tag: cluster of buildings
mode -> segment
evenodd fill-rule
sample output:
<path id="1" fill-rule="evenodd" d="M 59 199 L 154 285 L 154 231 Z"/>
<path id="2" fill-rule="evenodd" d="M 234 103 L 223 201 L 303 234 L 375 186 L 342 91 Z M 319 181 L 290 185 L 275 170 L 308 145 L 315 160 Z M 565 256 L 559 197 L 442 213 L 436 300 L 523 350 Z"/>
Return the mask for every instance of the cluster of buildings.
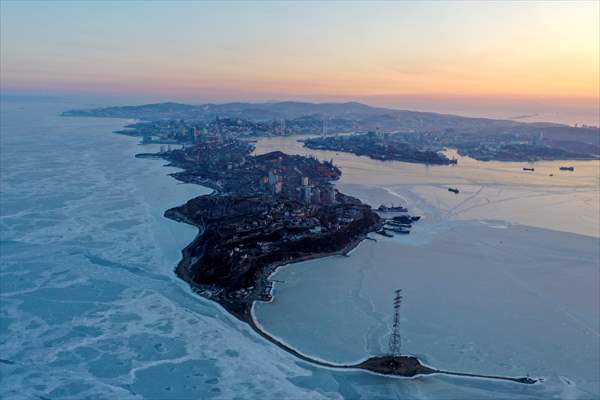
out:
<path id="1" fill-rule="evenodd" d="M 392 160 L 417 163 L 447 165 L 457 162 L 449 159 L 438 151 L 442 149 L 438 144 L 431 146 L 422 146 L 396 140 L 394 135 L 377 131 L 364 134 L 360 134 L 337 136 L 324 136 L 305 140 L 305 147 L 315 149 L 341 151 L 366 156 L 379 160 Z"/>
<path id="2" fill-rule="evenodd" d="M 219 228 L 220 233 L 237 239 L 258 234 L 265 236 L 284 232 L 286 240 L 299 240 L 307 235 L 317 235 L 335 231 L 360 216 L 363 208 L 354 209 L 354 205 L 344 200 L 348 197 L 340 195 L 331 183 L 342 174 L 332 161 L 321 162 L 315 158 L 276 152 L 252 156 L 253 147 L 249 142 L 227 138 L 220 135 L 210 135 L 203 132 L 197 132 L 195 144 L 171 151 L 165 156 L 185 171 L 174 174 L 180 180 L 205 184 L 210 181 L 220 194 L 211 198 L 219 200 L 210 206 L 210 212 L 205 218 L 225 218 L 236 222 Z M 260 247 L 272 246 L 268 240 L 262 240 Z M 245 246 L 238 246 L 238 251 Z"/>
<path id="3" fill-rule="evenodd" d="M 251 120 L 242 118 L 227 117 L 223 118 L 217 117 L 211 120 L 176 120 L 162 119 L 132 124 L 127 126 L 125 130 L 118 132 L 128 135 L 142 137 L 142 143 L 147 144 L 153 143 L 170 144 L 193 144 L 206 138 L 217 137 L 224 140 L 230 138 L 240 139 L 267 136 L 285 136 L 299 134 L 309 134 L 333 132 L 346 132 L 353 129 L 354 125 L 351 121 L 342 119 L 326 119 L 316 116 L 303 116 L 292 119 Z"/>
<path id="4" fill-rule="evenodd" d="M 306 206 L 326 206 L 336 204 L 336 192 L 330 181 L 337 179 L 341 172 L 330 162 L 321 162 L 311 157 L 293 156 L 278 152 L 274 152 L 256 157 L 260 169 L 267 173 L 259 179 L 259 191 L 270 193 L 271 195 L 278 196 L 297 201 Z"/>
<path id="5" fill-rule="evenodd" d="M 299 201 L 305 205 L 334 205 L 336 202 L 336 191 L 331 185 L 313 184 L 308 176 L 301 176 L 300 183 L 295 189 L 295 196 Z M 270 170 L 268 175 L 261 178 L 261 184 L 265 186 L 265 190 L 273 195 L 280 195 L 283 193 L 284 181 L 283 175 L 276 174 L 274 170 Z"/>
<path id="6" fill-rule="evenodd" d="M 210 133 L 207 129 L 193 127 L 190 131 L 194 138 L 194 144 L 169 151 L 162 150 L 163 155 L 185 170 L 175 174 L 179 179 L 202 184 L 210 180 L 220 192 L 248 195 L 256 194 L 273 196 L 279 200 L 293 202 L 303 207 L 318 207 L 335 205 L 337 192 L 331 183 L 341 175 L 340 170 L 330 161 L 321 162 L 315 158 L 276 152 L 259 155 L 252 155 L 254 148 L 251 142 L 234 139 L 218 131 Z"/>
<path id="7" fill-rule="evenodd" d="M 156 143 L 169 144 L 184 144 L 188 145 L 207 140 L 225 140 L 229 138 L 234 138 L 258 136 L 264 136 L 274 132 L 279 132 L 279 124 L 257 123 L 241 119 L 233 118 L 216 118 L 210 121 L 168 120 L 159 120 L 147 122 L 142 122 L 128 125 L 126 129 L 118 133 L 142 137 L 142 144 Z"/>

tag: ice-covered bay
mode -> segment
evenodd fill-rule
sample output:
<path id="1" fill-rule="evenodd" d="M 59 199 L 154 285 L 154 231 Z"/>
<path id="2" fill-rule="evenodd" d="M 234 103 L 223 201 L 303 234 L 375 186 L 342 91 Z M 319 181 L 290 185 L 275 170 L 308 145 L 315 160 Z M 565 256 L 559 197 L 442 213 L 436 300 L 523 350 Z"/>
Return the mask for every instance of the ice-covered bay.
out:
<path id="1" fill-rule="evenodd" d="M 365 241 L 347 257 L 333 257 L 290 265 L 276 272 L 275 298 L 271 303 L 256 303 L 254 312 L 263 327 L 301 352 L 332 361 L 349 362 L 385 352 L 391 324 L 393 289 L 403 287 L 405 297 L 401 321 L 404 351 L 438 368 L 492 374 L 544 376 L 545 382 L 533 388 L 517 387 L 511 396 L 600 398 L 600 243 L 599 188 L 600 162 L 568 162 L 576 167 L 576 173 L 567 174 L 558 170 L 564 163 L 552 162 L 536 163 L 536 174 L 524 172 L 520 163 L 480 163 L 473 160 L 462 160 L 457 167 L 432 167 L 392 162 L 385 163 L 342 153 L 314 151 L 303 148 L 292 138 L 260 140 L 257 153 L 278 149 L 292 153 L 312 154 L 322 159 L 333 158 L 344 174 L 337 187 L 375 206 L 384 203 L 402 204 L 423 217 L 415 226 L 411 235 L 389 239 L 374 235 L 378 242 Z M 495 383 L 485 382 L 477 391 L 457 394 L 454 388 L 444 388 L 442 398 L 465 397 L 504 397 Z M 437 383 L 419 386 L 420 396 L 435 398 L 440 388 Z M 447 191 L 448 186 L 461 188 L 459 196 Z"/>
<path id="2" fill-rule="evenodd" d="M 0 398 L 86 399 L 143 398 L 147 399 L 264 398 L 280 399 L 497 398 L 540 398 L 581 394 L 581 377 L 576 376 L 572 385 L 556 378 L 543 385 L 526 386 L 482 380 L 430 377 L 411 380 L 396 379 L 352 371 L 335 371 L 311 366 L 281 351 L 223 312 L 218 306 L 195 295 L 172 274 L 182 248 L 195 236 L 194 228 L 162 218 L 165 209 L 206 191 L 200 187 L 179 184 L 169 177 L 161 161 L 132 158 L 136 152 L 149 150 L 138 146 L 136 139 L 110 134 L 125 122 L 117 120 L 57 117 L 62 110 L 95 105 L 42 100 L 0 102 Z M 278 285 L 275 306 L 297 299 L 297 304 L 268 311 L 274 324 L 281 315 L 307 339 L 305 344 L 294 341 L 294 332 L 286 339 L 309 352 L 318 351 L 321 358 L 346 359 L 361 357 L 364 349 L 376 351 L 386 342 L 376 327 L 388 328 L 387 290 L 396 284 L 396 271 L 389 271 L 391 278 L 381 289 L 381 295 L 366 302 L 366 289 L 387 276 L 385 267 L 369 278 L 363 273 L 372 260 L 359 267 L 353 262 L 374 244 L 366 241 L 348 258 L 323 260 L 324 269 L 305 274 L 310 291 L 298 280 L 298 291 Z M 414 255 L 418 259 L 419 243 L 430 243 L 435 234 L 453 229 L 441 208 L 434 207 L 408 182 L 392 179 L 377 187 L 360 179 L 362 169 L 373 167 L 358 162 L 344 167 L 344 191 L 372 200 L 406 198 L 435 224 L 421 224 L 411 237 Z M 416 330 L 407 322 L 407 345 L 431 362 L 449 365 L 455 361 L 445 343 L 460 345 L 469 333 L 465 327 L 430 347 L 426 335 L 436 335 L 441 329 L 432 317 L 421 332 Z M 324 282 L 335 279 L 340 290 L 356 291 L 356 299 L 332 298 L 338 304 L 329 310 L 323 307 L 303 322 L 296 313 L 306 293 L 314 294 L 306 306 L 309 311 L 329 300 L 318 296 Z M 443 311 L 429 308 L 437 294 L 407 293 L 406 312 L 415 305 L 415 297 L 428 300 L 422 308 L 433 314 Z M 327 346 L 337 334 L 349 341 L 333 353 Z M 372 256 L 398 259 L 398 252 L 377 251 Z M 585 325 L 595 322 L 577 311 L 571 315 Z M 333 312 L 331 323 L 318 317 L 321 311 Z M 476 360 L 464 356 L 465 367 L 479 367 Z M 411 278 L 415 287 L 426 278 L 424 272 Z M 580 336 L 571 320 L 566 329 Z M 340 329 L 331 332 L 332 322 L 340 322 Z M 572 301 L 586 301 L 584 291 Z M 311 340 L 325 342 L 321 348 L 315 348 Z M 465 283 L 466 295 L 477 293 Z M 457 324 L 467 318 L 457 311 Z M 321 294 L 335 293 L 330 285 Z M 568 312 L 578 303 L 566 303 Z M 312 267 L 309 262 L 296 271 Z M 523 372 L 519 363 L 513 369 Z M 396 245 L 380 242 L 376 246 Z"/>

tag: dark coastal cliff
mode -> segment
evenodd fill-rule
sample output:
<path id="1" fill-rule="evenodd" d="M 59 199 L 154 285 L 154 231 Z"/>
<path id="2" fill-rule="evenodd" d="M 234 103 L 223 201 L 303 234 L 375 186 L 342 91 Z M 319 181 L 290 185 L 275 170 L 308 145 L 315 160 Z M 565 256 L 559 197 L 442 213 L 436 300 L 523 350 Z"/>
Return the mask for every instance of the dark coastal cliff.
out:
<path id="1" fill-rule="evenodd" d="M 291 203 L 282 209 L 269 197 L 247 197 L 205 196 L 190 200 L 184 205 L 167 211 L 166 216 L 170 217 L 176 215 L 183 217 L 190 223 L 203 228 L 203 233 L 190 253 L 192 261 L 188 267 L 190 275 L 195 283 L 203 285 L 211 285 L 229 292 L 254 286 L 262 271 L 270 264 L 287 263 L 312 255 L 336 253 L 343 250 L 352 242 L 372 231 L 380 222 L 379 216 L 366 205 L 348 203 L 318 208 L 310 218 L 314 219 L 311 224 L 288 223 L 284 215 L 298 210 L 293 207 L 301 204 Z M 337 215 L 345 212 L 353 216 L 346 224 L 340 224 L 335 230 L 314 229 L 315 226 L 324 227 L 337 224 Z M 217 218 L 211 216 L 211 207 L 218 205 L 227 211 Z M 262 220 L 266 212 L 271 218 L 270 224 L 266 225 L 252 223 Z M 242 230 L 238 229 L 241 223 L 249 223 L 253 228 Z"/>
<path id="2" fill-rule="evenodd" d="M 314 158 L 275 152 L 252 156 L 253 147 L 249 143 L 216 136 L 206 136 L 192 146 L 161 153 L 161 157 L 170 160 L 170 165 L 183 169 L 171 175 L 180 181 L 205 185 L 216 190 L 213 194 L 195 198 L 180 206 L 165 211 L 166 217 L 199 227 L 200 232 L 194 241 L 184 249 L 182 259 L 177 268 L 177 273 L 201 294 L 218 302 L 234 315 L 247 322 L 251 319 L 249 311 L 254 301 L 271 299 L 271 284 L 268 277 L 278 266 L 318 257 L 345 253 L 355 246 L 371 232 L 381 229 L 382 222 L 378 214 L 360 200 L 340 193 L 331 183 L 339 178 L 342 172 L 330 161 L 323 162 Z"/>

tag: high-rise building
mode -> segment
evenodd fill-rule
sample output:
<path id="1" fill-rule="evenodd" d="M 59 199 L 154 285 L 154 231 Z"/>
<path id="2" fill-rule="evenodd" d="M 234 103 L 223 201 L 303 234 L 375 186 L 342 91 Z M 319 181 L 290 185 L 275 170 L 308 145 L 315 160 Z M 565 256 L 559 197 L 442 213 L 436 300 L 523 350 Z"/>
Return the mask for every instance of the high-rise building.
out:
<path id="1" fill-rule="evenodd" d="M 283 180 L 282 176 L 278 175 L 276 175 L 273 171 L 269 171 L 268 180 L 268 186 L 270 191 L 274 194 L 278 194 L 282 192 L 283 184 Z"/>
<path id="2" fill-rule="evenodd" d="M 283 182 L 282 180 L 278 180 L 275 184 L 274 189 L 274 193 L 277 194 L 281 193 L 282 191 L 283 186 Z"/>
<path id="3" fill-rule="evenodd" d="M 320 204 L 321 202 L 321 193 L 319 188 L 318 187 L 314 187 L 312 190 L 312 198 L 311 200 L 313 204 Z"/>
<path id="4" fill-rule="evenodd" d="M 269 186 L 274 186 L 276 182 L 276 176 L 274 172 L 269 170 L 268 181 Z"/>
<path id="5" fill-rule="evenodd" d="M 321 202 L 321 203 L 325 205 L 332 205 L 336 203 L 336 194 L 335 190 L 331 187 L 326 187 L 321 190 L 320 196 Z"/>
<path id="6" fill-rule="evenodd" d="M 302 201 L 307 205 L 311 203 L 312 197 L 311 199 L 312 195 L 311 187 L 309 186 L 303 186 L 301 190 L 302 196 Z"/>
<path id="7" fill-rule="evenodd" d="M 200 143 L 200 140 L 201 136 L 197 127 L 193 127 L 192 129 L 194 140 L 194 141 L 196 144 Z"/>
<path id="8" fill-rule="evenodd" d="M 282 118 L 280 127 L 281 131 L 281 135 L 285 135 L 286 133 L 286 122 L 284 118 L 283 120 Z"/>

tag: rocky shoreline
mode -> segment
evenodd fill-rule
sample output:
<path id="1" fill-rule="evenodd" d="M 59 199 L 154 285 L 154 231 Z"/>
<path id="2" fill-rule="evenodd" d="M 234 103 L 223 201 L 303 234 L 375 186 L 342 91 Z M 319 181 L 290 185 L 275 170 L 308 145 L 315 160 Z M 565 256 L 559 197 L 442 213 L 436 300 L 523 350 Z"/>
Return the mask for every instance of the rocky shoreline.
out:
<path id="1" fill-rule="evenodd" d="M 177 276 L 189 284 L 195 292 L 219 304 L 232 315 L 244 322 L 262 337 L 285 351 L 306 362 L 328 368 L 341 369 L 363 370 L 378 374 L 405 377 L 412 377 L 420 375 L 431 375 L 436 374 L 508 381 L 523 384 L 531 384 L 536 383 L 540 380 L 527 377 L 505 377 L 438 370 L 424 365 L 415 357 L 409 356 L 379 356 L 371 357 L 357 364 L 336 364 L 309 357 L 270 335 L 261 328 L 255 320 L 252 314 L 252 307 L 255 301 L 262 301 L 258 298 L 261 288 L 267 287 L 269 276 L 282 266 L 318 258 L 346 254 L 363 241 L 366 236 L 356 238 L 339 251 L 327 253 L 317 253 L 298 258 L 290 262 L 278 262 L 267 265 L 256 275 L 251 295 L 242 300 L 232 299 L 221 291 L 215 292 L 213 287 L 199 284 L 195 281 L 190 271 L 192 260 L 191 252 L 202 240 L 204 233 L 204 228 L 199 226 L 199 232 L 192 242 L 182 250 L 182 257 L 175 270 Z M 176 214 L 172 209 L 164 215 L 178 222 L 190 223 L 185 216 Z"/>
<path id="2" fill-rule="evenodd" d="M 190 268 L 192 264 L 191 250 L 202 240 L 203 231 L 200 227 L 198 234 L 188 246 L 182 250 L 182 258 L 175 269 L 177 276 L 186 282 L 192 287 L 194 291 L 218 303 L 231 314 L 242 321 L 258 329 L 252 316 L 251 311 L 254 301 L 260 301 L 259 297 L 261 293 L 261 289 L 269 286 L 269 277 L 280 267 L 287 265 L 325 257 L 340 255 L 345 255 L 361 243 L 367 236 L 359 237 L 346 245 L 343 249 L 333 252 L 308 254 L 290 261 L 285 261 L 275 262 L 265 266 L 260 271 L 255 277 L 253 288 L 248 296 L 242 300 L 229 298 L 221 292 L 216 292 L 214 287 L 197 283 L 190 272 Z M 187 222 L 181 219 L 165 215 L 169 218 L 179 222 Z"/>
<path id="3" fill-rule="evenodd" d="M 321 162 L 313 158 L 287 155 L 278 151 L 258 156 L 250 155 L 252 147 L 238 141 L 179 149 L 155 155 L 170 161 L 169 165 L 183 170 L 170 175 L 183 182 L 200 184 L 213 188 L 214 193 L 189 200 L 186 204 L 167 210 L 164 217 L 195 226 L 200 230 L 193 241 L 182 250 L 182 257 L 175 270 L 177 276 L 189 284 L 196 293 L 219 304 L 229 313 L 247 324 L 262 337 L 303 361 L 329 368 L 363 370 L 378 374 L 411 377 L 419 375 L 440 374 L 506 380 L 518 383 L 533 384 L 536 379 L 490 376 L 437 370 L 423 365 L 417 358 L 403 355 L 389 356 L 375 356 L 355 365 L 340 365 L 312 358 L 301 353 L 262 330 L 252 316 L 253 302 L 271 300 L 271 283 L 268 277 L 281 266 L 318 258 L 347 254 L 371 233 L 382 229 L 384 221 L 371 207 L 352 197 L 339 192 L 332 187 L 331 181 L 339 178 L 341 171 L 330 162 Z M 320 197 L 321 192 L 328 197 Z"/>
<path id="4" fill-rule="evenodd" d="M 284 253 L 276 252 L 260 254 L 260 257 L 271 261 L 260 265 L 249 273 L 242 269 L 238 274 L 232 272 L 239 265 L 234 265 L 232 269 L 215 267 L 212 261 L 207 265 L 203 265 L 201 260 L 211 253 L 211 249 L 202 250 L 200 254 L 197 249 L 212 248 L 219 246 L 212 238 L 207 238 L 207 232 L 214 228 L 210 225 L 200 225 L 178 208 L 166 210 L 165 216 L 179 222 L 183 222 L 196 226 L 199 230 L 198 236 L 182 251 L 182 258 L 175 270 L 178 276 L 190 284 L 196 292 L 222 305 L 226 310 L 239 319 L 249 324 L 253 323 L 251 312 L 253 301 L 269 300 L 271 284 L 268 278 L 281 266 L 324 257 L 346 254 L 358 245 L 366 236 L 370 232 L 376 231 L 381 225 L 380 221 L 376 218 L 362 229 L 355 231 L 353 236 L 348 236 L 346 241 L 337 246 L 332 245 L 331 239 L 332 235 L 323 235 L 312 240 L 313 251 L 310 247 L 303 248 L 301 252 L 293 253 L 289 250 Z M 227 279 L 214 278 L 214 283 L 206 283 L 206 274 L 202 274 L 201 269 L 214 268 L 214 275 L 225 275 Z M 250 274 L 249 280 L 241 275 Z M 211 196 L 220 196 L 215 191 Z M 317 249 L 327 249 L 321 252 Z M 222 265 L 228 264 L 224 261 Z"/>
<path id="5" fill-rule="evenodd" d="M 228 142 L 206 142 L 190 147 L 154 154 L 138 154 L 142 158 L 162 158 L 169 161 L 169 165 L 182 170 L 170 175 L 181 182 L 199 184 L 214 189 L 213 193 L 193 199 L 164 213 L 167 218 L 193 225 L 199 229 L 198 235 L 182 252 L 182 259 L 176 269 L 176 273 L 202 295 L 219 303 L 231 314 L 250 324 L 251 319 L 250 310 L 254 301 L 270 299 L 271 282 L 267 279 L 279 266 L 327 256 L 345 254 L 357 245 L 371 232 L 381 229 L 383 223 L 378 214 L 359 200 L 339 192 L 331 185 L 331 181 L 338 179 L 341 173 L 331 162 L 321 162 L 313 158 L 289 155 L 279 152 L 257 156 L 251 155 L 253 147 L 247 143 L 233 140 Z"/>

